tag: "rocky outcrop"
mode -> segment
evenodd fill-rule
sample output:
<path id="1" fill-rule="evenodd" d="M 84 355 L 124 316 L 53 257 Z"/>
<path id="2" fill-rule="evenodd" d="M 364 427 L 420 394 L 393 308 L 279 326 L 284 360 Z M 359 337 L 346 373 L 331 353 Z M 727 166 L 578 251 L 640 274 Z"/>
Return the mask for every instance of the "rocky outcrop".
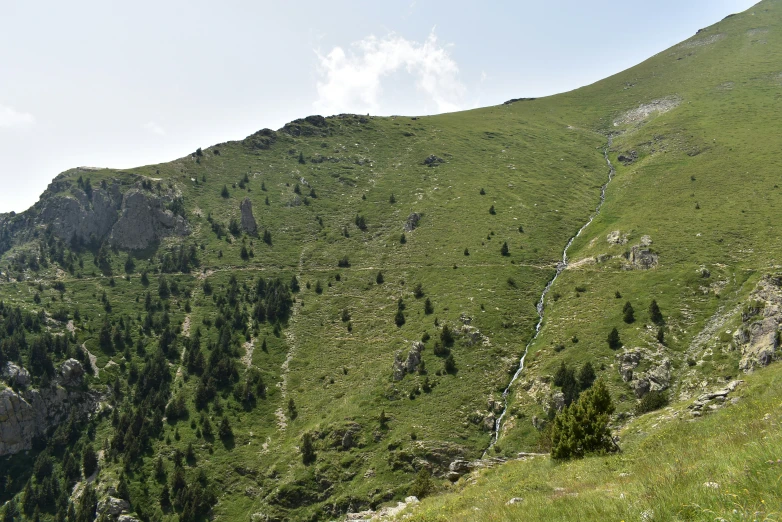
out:
<path id="1" fill-rule="evenodd" d="M 424 160 L 423 164 L 429 167 L 435 167 L 440 164 L 445 163 L 445 160 L 435 155 L 430 155 Z"/>
<path id="2" fill-rule="evenodd" d="M 113 227 L 110 238 L 111 244 L 121 249 L 138 250 L 147 248 L 164 237 L 172 235 L 183 236 L 190 234 L 190 227 L 183 217 L 176 215 L 165 207 L 163 200 L 142 190 L 132 189 L 124 195 L 119 219 Z"/>
<path id="3" fill-rule="evenodd" d="M 98 502 L 97 509 L 98 513 L 115 519 L 121 515 L 128 512 L 130 508 L 130 504 L 124 499 L 108 496 Z"/>
<path id="4" fill-rule="evenodd" d="M 241 227 L 246 233 L 252 236 L 257 235 L 257 224 L 252 211 L 252 204 L 249 197 L 245 197 L 240 206 L 241 214 Z"/>
<path id="5" fill-rule="evenodd" d="M 628 262 L 624 268 L 629 270 L 638 269 L 644 270 L 653 268 L 657 266 L 659 257 L 657 253 L 653 252 L 650 248 L 639 245 L 635 245 L 631 249 L 627 257 Z"/>
<path id="6" fill-rule="evenodd" d="M 419 341 L 414 341 L 406 359 L 402 358 L 401 352 L 396 352 L 393 367 L 393 379 L 396 381 L 402 380 L 407 373 L 415 373 L 422 360 L 421 355 L 425 345 Z"/>
<path id="7" fill-rule="evenodd" d="M 14 391 L 11 387 L 0 390 L 0 456 L 11 454 L 30 449 L 35 437 L 63 421 L 73 413 L 79 419 L 96 410 L 98 403 L 98 395 L 82 389 L 84 371 L 79 362 L 70 358 L 60 368 L 57 377 L 50 386 L 46 388 Z"/>
<path id="8" fill-rule="evenodd" d="M 243 144 L 253 150 L 268 150 L 277 140 L 277 133 L 271 129 L 265 128 L 249 136 L 243 140 Z"/>
<path id="9" fill-rule="evenodd" d="M 40 218 L 43 223 L 51 226 L 55 235 L 67 243 L 80 242 L 87 243 L 100 241 L 107 236 L 117 219 L 117 213 L 122 199 L 118 188 L 107 190 L 99 188 L 93 190 L 91 200 L 83 190 L 77 188 L 73 189 L 70 194 L 55 196 L 45 201 L 41 211 Z"/>
<path id="10" fill-rule="evenodd" d="M 112 185 L 105 184 L 91 191 L 91 198 L 81 188 L 72 188 L 69 193 L 63 193 L 47 198 L 43 203 L 39 218 L 41 224 L 50 226 L 57 237 L 68 243 L 99 243 L 108 238 L 113 246 L 128 250 L 144 249 L 152 245 L 165 236 L 174 235 L 184 236 L 190 233 L 190 227 L 184 218 L 175 214 L 166 208 L 166 203 L 171 199 L 171 195 L 159 196 L 142 189 L 138 186 L 122 194 L 119 183 L 115 181 Z"/>
<path id="11" fill-rule="evenodd" d="M 782 321 L 782 275 L 766 275 L 759 282 L 750 296 L 750 304 L 746 306 L 742 316 L 743 325 L 734 333 L 734 343 L 740 348 L 742 355 L 739 365 L 740 369 L 748 371 L 754 368 L 768 365 L 775 357 L 779 344 L 779 332 Z"/>
<path id="12" fill-rule="evenodd" d="M 414 230 L 417 226 L 421 218 L 420 214 L 416 213 L 411 213 L 408 217 L 404 227 L 405 232 L 410 232 Z"/>
<path id="13" fill-rule="evenodd" d="M 692 415 L 698 417 L 702 415 L 703 411 L 716 410 L 725 404 L 729 394 L 732 392 L 745 381 L 739 380 L 734 380 L 729 383 L 722 389 L 702 394 L 691 404 L 687 408 L 691 410 Z M 739 399 L 734 398 L 730 401 L 735 401 Z"/>
<path id="14" fill-rule="evenodd" d="M 609 244 L 614 245 L 625 245 L 628 241 L 628 234 L 623 234 L 618 229 L 607 234 L 606 239 Z"/>
<path id="15" fill-rule="evenodd" d="M 623 381 L 629 384 L 634 390 L 636 397 L 640 398 L 652 391 L 662 391 L 670 387 L 672 376 L 671 371 L 672 367 L 670 359 L 664 356 L 661 351 L 655 352 L 640 348 L 626 349 L 615 357 L 619 366 L 618 370 Z M 636 370 L 643 360 L 648 362 L 647 370 L 639 372 Z"/>
<path id="16" fill-rule="evenodd" d="M 317 136 L 324 137 L 329 135 L 328 123 L 324 117 L 319 115 L 314 115 L 301 119 L 297 119 L 284 125 L 280 132 L 287 134 L 293 137 L 308 137 Z"/>
<path id="17" fill-rule="evenodd" d="M 31 380 L 29 372 L 24 368 L 10 362 L 7 362 L 0 373 L 0 378 L 14 388 L 25 388 L 30 384 Z"/>

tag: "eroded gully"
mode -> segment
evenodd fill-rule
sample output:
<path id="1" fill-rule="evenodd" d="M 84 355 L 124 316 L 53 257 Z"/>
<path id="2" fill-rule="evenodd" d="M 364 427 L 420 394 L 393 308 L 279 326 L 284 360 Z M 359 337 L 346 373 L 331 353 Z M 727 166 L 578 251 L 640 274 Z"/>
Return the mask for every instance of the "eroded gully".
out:
<path id="1" fill-rule="evenodd" d="M 543 324 L 545 298 L 559 276 L 568 266 L 568 260 L 567 256 L 568 250 L 572 244 L 592 222 L 599 214 L 605 200 L 607 188 L 614 176 L 615 170 L 608 156 L 608 152 L 612 144 L 612 136 L 609 135 L 608 143 L 604 151 L 604 157 L 609 169 L 608 180 L 602 185 L 599 203 L 584 225 L 568 241 L 563 249 L 561 261 L 557 263 L 556 271 L 554 275 L 548 282 L 542 292 L 536 307 L 538 318 L 533 336 L 526 345 L 517 370 L 503 393 L 504 408 L 501 414 L 495 422 L 492 440 L 484 455 L 497 443 L 501 429 L 503 419 L 508 409 L 508 396 L 512 387 L 523 371 L 526 357 L 530 346 L 535 342 L 539 335 Z"/>

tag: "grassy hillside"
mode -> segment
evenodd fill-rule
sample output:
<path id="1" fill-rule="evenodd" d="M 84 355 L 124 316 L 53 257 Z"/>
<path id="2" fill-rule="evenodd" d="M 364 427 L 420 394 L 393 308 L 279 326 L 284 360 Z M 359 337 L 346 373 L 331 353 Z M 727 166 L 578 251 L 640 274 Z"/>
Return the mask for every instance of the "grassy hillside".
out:
<path id="1" fill-rule="evenodd" d="M 410 510 L 412 521 L 491 521 L 527 519 L 532 520 L 671 520 L 779 520 L 782 502 L 778 485 L 781 465 L 782 435 L 779 428 L 780 377 L 781 367 L 774 365 L 747 377 L 731 396 L 737 402 L 699 419 L 692 419 L 686 403 L 677 403 L 661 411 L 650 413 L 635 419 L 619 431 L 622 453 L 608 456 L 594 456 L 566 463 L 555 463 L 547 457 L 537 457 L 524 461 L 515 461 L 484 471 L 447 489 L 443 494 L 426 499 Z"/>
<path id="2" fill-rule="evenodd" d="M 72 348 L 47 354 L 55 366 L 71 356 L 90 362 L 80 345 L 92 355 L 99 373 L 88 377 L 90 388 L 105 391 L 102 414 L 93 416 L 73 446 L 79 455 L 90 445 L 103 450 L 98 490 L 126 481 L 132 512 L 145 519 L 189 518 L 184 505 L 163 506 L 160 500 L 190 443 L 194 449 L 185 469 L 187 481 L 215 492 L 212 516 L 227 520 L 324 519 L 403 498 L 420 468 L 441 474 L 454 458 L 479 458 L 492 439 L 492 422 L 504 406 L 501 397 L 538 322 L 535 305 L 562 257 L 562 249 L 593 213 L 608 175 L 604 149 L 617 170 L 599 214 L 567 251 L 570 263 L 549 292 L 542 331 L 530 348 L 525 371 L 513 386 L 495 454 L 508 456 L 542 447 L 541 429 L 552 412 L 552 375 L 563 361 L 576 369 L 589 361 L 609 384 L 622 420 L 631 415 L 637 402 L 631 384 L 622 380 L 614 351 L 605 340 L 615 326 L 625 347 L 645 353 L 636 373 L 670 360 L 670 398 L 685 400 L 737 377 L 741 351 L 722 328 L 735 330 L 754 285 L 777 266 L 782 251 L 774 229 L 781 157 L 775 130 L 780 119 L 782 1 L 766 0 L 748 11 L 726 19 L 637 66 L 588 87 L 551 97 L 439 116 L 382 118 L 351 115 L 298 120 L 277 131 L 261 131 L 244 140 L 214 145 L 172 162 L 123 171 L 75 169 L 59 175 L 34 208 L 3 220 L 0 296 L 6 306 L 43 313 L 45 328 L 25 330 L 30 340 L 46 331 L 67 336 Z M 172 199 L 170 208 L 188 220 L 192 234 L 167 238 L 143 252 L 112 249 L 108 241 L 74 246 L 58 240 L 40 216 L 48 201 L 76 195 L 87 179 Z M 64 469 L 65 449 L 47 448 L 44 439 L 31 452 L 3 458 L 0 476 L 17 469 L 4 484 L 3 501 L 41 484 L 29 467 L 49 450 L 56 475 Z M 130 463 L 125 445 L 112 442 L 130 417 L 157 427 L 155 413 L 167 416 Z M 278 279 L 291 295 L 290 309 L 276 317 L 257 313 L 259 302 L 270 308 L 264 289 Z M 393 380 L 395 354 L 404 358 L 419 339 L 426 370 Z M 138 374 L 159 375 L 164 397 L 145 402 Z M 255 237 L 240 231 L 240 203 L 248 197 L 260 232 Z M 649 270 L 631 263 L 632 247 L 642 243 L 656 261 Z M 646 310 L 654 298 L 663 312 L 662 344 Z M 227 418 L 232 436 L 205 436 L 206 423 L 218 428 Z M 314 460 L 301 458 L 305 434 L 313 440 Z M 67 499 L 42 510 L 43 520 L 68 507 Z M 11 360 L 28 367 L 31 353 L 27 344 Z M 628 300 L 636 311 L 634 323 L 621 320 Z M 183 406 L 177 419 L 161 410 L 172 402 Z M 439 340 L 444 326 L 456 333 L 451 344 Z M 176 264 L 181 248 L 189 262 Z M 101 330 L 114 340 L 101 343 Z M 36 373 L 35 386 L 48 383 Z M 166 477 L 155 472 L 161 460 Z"/>

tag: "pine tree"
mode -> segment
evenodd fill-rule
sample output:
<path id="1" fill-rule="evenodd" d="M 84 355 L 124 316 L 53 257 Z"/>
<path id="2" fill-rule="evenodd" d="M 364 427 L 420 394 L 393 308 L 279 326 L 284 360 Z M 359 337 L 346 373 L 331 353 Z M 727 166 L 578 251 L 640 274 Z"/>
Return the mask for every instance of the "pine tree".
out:
<path id="1" fill-rule="evenodd" d="M 224 440 L 229 439 L 233 437 L 233 432 L 228 418 L 224 416 L 221 421 L 218 433 L 220 438 Z"/>
<path id="2" fill-rule="evenodd" d="M 392 192 L 389 198 L 389 203 L 393 204 L 396 203 L 396 199 L 393 193 Z"/>
<path id="3" fill-rule="evenodd" d="M 381 410 L 381 412 L 379 416 L 379 425 L 381 429 L 387 429 L 388 418 L 387 417 L 384 410 Z"/>
<path id="4" fill-rule="evenodd" d="M 379 285 L 384 283 L 384 277 L 382 271 L 379 271 L 376 277 L 376 283 Z"/>
<path id="5" fill-rule="evenodd" d="M 433 305 L 430 299 L 431 298 L 427 298 L 424 305 L 424 311 L 426 315 L 431 315 L 434 311 Z"/>
<path id="6" fill-rule="evenodd" d="M 621 347 L 621 343 L 618 331 L 615 326 L 609 334 L 607 340 L 608 344 L 611 349 L 617 349 Z"/>
<path id="7" fill-rule="evenodd" d="M 226 198 L 227 198 L 231 195 L 230 194 L 227 188 L 227 185 L 224 185 L 221 191 L 221 197 Z"/>
<path id="8" fill-rule="evenodd" d="M 556 416 L 553 423 L 551 435 L 552 445 L 551 454 L 554 459 L 566 459 L 583 457 L 586 453 L 615 451 L 618 449 L 612 438 L 608 425 L 609 417 L 614 411 L 614 406 L 607 388 L 602 379 L 598 379 L 591 388 L 582 393 L 578 401 L 564 409 Z"/>
<path id="9" fill-rule="evenodd" d="M 660 326 L 658 329 L 656 337 L 659 343 L 664 345 L 665 343 L 665 334 L 664 327 Z"/>
<path id="10" fill-rule="evenodd" d="M 288 409 L 288 415 L 291 420 L 293 420 L 297 418 L 298 414 L 296 406 L 293 398 L 290 398 L 288 402 L 287 411 Z"/>
<path id="11" fill-rule="evenodd" d="M 446 373 L 451 374 L 455 373 L 457 370 L 455 359 L 452 353 L 449 353 L 444 362 L 444 368 Z"/>
<path id="12" fill-rule="evenodd" d="M 592 386 L 596 378 L 595 372 L 591 362 L 586 362 L 580 371 L 577 378 L 579 387 L 581 391 L 585 391 Z"/>
<path id="13" fill-rule="evenodd" d="M 316 456 L 313 444 L 312 435 L 307 431 L 302 438 L 301 451 L 303 464 L 308 465 L 316 460 Z"/>
<path id="14" fill-rule="evenodd" d="M 494 206 L 492 205 L 489 210 L 489 212 L 491 215 L 495 215 L 496 213 Z"/>
<path id="15" fill-rule="evenodd" d="M 501 255 L 504 256 L 509 256 L 509 249 L 507 243 L 508 242 L 504 242 L 501 248 Z"/>
<path id="16" fill-rule="evenodd" d="M 649 310 L 650 319 L 655 325 L 661 326 L 664 322 L 663 316 L 655 299 L 650 303 Z"/>
<path id="17" fill-rule="evenodd" d="M 400 309 L 398 309 L 395 315 L 394 321 L 397 327 L 400 327 L 405 324 L 406 320 L 403 311 Z"/>
<path id="18" fill-rule="evenodd" d="M 300 164 L 304 164 L 306 163 L 305 159 L 303 155 L 303 152 L 300 152 L 298 159 L 298 161 Z"/>
<path id="19" fill-rule="evenodd" d="M 96 454 L 92 445 L 87 445 L 84 450 L 82 458 L 82 465 L 84 473 L 85 478 L 89 477 L 97 470 L 98 464 L 98 459 Z"/>
<path id="20" fill-rule="evenodd" d="M 634 316 L 634 310 L 630 302 L 627 301 L 623 309 L 623 318 L 624 322 L 628 324 L 633 323 L 635 319 Z"/>

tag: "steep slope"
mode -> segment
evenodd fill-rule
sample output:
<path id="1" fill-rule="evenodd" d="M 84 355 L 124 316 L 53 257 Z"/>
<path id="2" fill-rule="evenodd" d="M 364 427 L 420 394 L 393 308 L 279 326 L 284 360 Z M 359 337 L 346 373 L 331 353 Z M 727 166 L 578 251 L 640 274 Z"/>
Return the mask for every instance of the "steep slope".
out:
<path id="1" fill-rule="evenodd" d="M 669 390 L 683 400 L 736 377 L 743 356 L 746 369 L 768 363 L 776 349 L 777 295 L 773 269 L 780 251 L 772 229 L 780 153 L 775 139 L 782 71 L 773 59 L 780 47 L 781 2 L 767 0 L 618 75 L 570 93 L 459 113 L 428 117 L 313 116 L 236 141 L 212 146 L 172 162 L 124 171 L 77 169 L 59 175 L 31 210 L 0 218 L 4 340 L 1 359 L 30 369 L 29 389 L 58 389 L 57 370 L 69 357 L 89 369 L 84 386 L 103 394 L 97 414 L 29 435 L 30 454 L 16 453 L 3 459 L 4 499 L 55 498 L 40 505 L 44 519 L 69 508 L 67 489 L 76 483 L 76 511 L 92 509 L 76 463 L 93 447 L 101 455 L 97 497 L 121 496 L 130 503 L 124 508 L 144 520 L 174 515 L 193 521 L 210 513 L 222 519 L 325 519 L 403 497 L 419 469 L 444 477 L 452 460 L 478 458 L 494 439 L 495 422 L 506 406 L 502 396 L 539 321 L 535 306 L 561 261 L 563 248 L 593 215 L 610 172 L 603 153 L 616 168 L 601 211 L 568 248 L 568 263 L 544 300 L 542 329 L 509 396 L 494 455 L 546 447 L 545 424 L 565 399 L 550 378 L 563 362 L 576 369 L 588 361 L 608 380 L 623 421 L 649 389 Z M 654 298 L 663 312 L 662 328 L 651 324 L 646 311 Z M 609 348 L 605 338 L 614 326 L 627 350 Z M 621 321 L 626 301 L 636 309 L 635 323 Z M 6 394 L 28 394 L 7 378 Z"/>

